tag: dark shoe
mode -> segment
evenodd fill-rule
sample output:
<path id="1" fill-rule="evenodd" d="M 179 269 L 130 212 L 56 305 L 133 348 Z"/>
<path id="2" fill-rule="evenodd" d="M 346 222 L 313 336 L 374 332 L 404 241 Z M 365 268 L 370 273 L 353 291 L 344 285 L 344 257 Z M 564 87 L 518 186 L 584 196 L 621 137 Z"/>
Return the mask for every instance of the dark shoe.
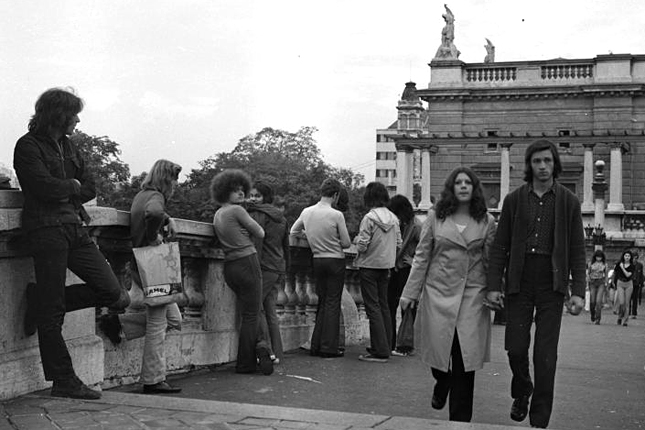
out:
<path id="1" fill-rule="evenodd" d="M 334 353 L 320 352 L 317 354 L 319 357 L 326 358 L 339 358 L 344 357 L 344 352 L 339 350 L 340 351 L 338 351 Z"/>
<path id="2" fill-rule="evenodd" d="M 384 357 L 379 357 L 372 354 L 368 354 L 364 355 L 359 355 L 358 359 L 361 361 L 369 362 L 382 363 L 386 363 L 388 362 L 388 358 Z"/>
<path id="3" fill-rule="evenodd" d="M 37 330 L 36 313 L 35 299 L 36 299 L 36 283 L 28 283 L 26 289 L 26 299 L 27 305 L 24 320 L 24 332 L 27 337 L 31 336 L 35 334 Z"/>
<path id="4" fill-rule="evenodd" d="M 595 324 L 598 325 L 600 324 L 600 319 L 596 319 Z"/>
<path id="5" fill-rule="evenodd" d="M 529 395 L 524 395 L 518 398 L 514 399 L 511 410 L 510 415 L 511 419 L 515 421 L 519 422 L 523 421 L 526 417 L 528 413 L 529 400 L 531 394 L 527 394 Z"/>
<path id="6" fill-rule="evenodd" d="M 162 381 L 155 384 L 143 385 L 143 394 L 159 394 L 178 393 L 182 391 L 182 389 L 178 387 L 173 386 L 169 384 L 165 381 Z"/>
<path id="7" fill-rule="evenodd" d="M 79 378 L 75 376 L 67 379 L 54 380 L 51 392 L 51 396 L 56 397 L 61 397 L 88 400 L 96 400 L 101 398 L 101 394 L 99 391 L 93 390 L 86 386 Z"/>
<path id="8" fill-rule="evenodd" d="M 431 404 L 432 408 L 439 410 L 443 409 L 447 401 L 448 395 L 450 391 L 450 386 L 444 383 L 440 383 L 436 382 L 434 387 L 432 399 Z"/>
<path id="9" fill-rule="evenodd" d="M 620 318 L 618 318 L 617 323 L 617 325 L 621 325 L 622 321 L 622 319 Z"/>
<path id="10" fill-rule="evenodd" d="M 273 363 L 270 357 L 270 353 L 268 349 L 264 348 L 258 348 L 257 354 L 259 362 L 259 366 L 262 373 L 267 376 L 272 374 L 274 370 Z"/>
<path id="11" fill-rule="evenodd" d="M 109 305 L 108 308 L 112 310 L 119 311 L 125 310 L 129 306 L 131 302 L 130 296 L 128 290 L 121 286 L 119 299 L 115 302 Z"/>
<path id="12" fill-rule="evenodd" d="M 114 314 L 107 314 L 99 317 L 98 326 L 99 328 L 112 343 L 116 346 L 121 342 L 121 337 L 120 335 L 122 328 L 118 315 Z"/>
<path id="13" fill-rule="evenodd" d="M 628 327 L 628 321 L 629 320 L 625 319 L 622 324 L 622 325 L 626 327 L 627 325 Z"/>

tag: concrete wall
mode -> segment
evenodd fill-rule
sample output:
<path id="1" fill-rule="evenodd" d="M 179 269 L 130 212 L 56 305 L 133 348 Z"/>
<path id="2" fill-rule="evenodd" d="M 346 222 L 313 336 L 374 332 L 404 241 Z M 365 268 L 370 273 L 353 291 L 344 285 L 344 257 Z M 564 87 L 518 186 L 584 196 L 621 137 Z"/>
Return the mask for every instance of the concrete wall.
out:
<path id="1" fill-rule="evenodd" d="M 212 225 L 178 219 L 179 240 L 182 257 L 182 273 L 186 306 L 182 307 L 183 323 L 181 332 L 170 332 L 165 342 L 168 373 L 185 372 L 199 366 L 220 364 L 234 361 L 236 356 L 239 319 L 235 296 L 223 280 L 223 254 L 215 245 Z M 22 199 L 19 191 L 0 191 L 0 297 L 0 360 L 0 401 L 45 388 L 51 385 L 44 380 L 36 335 L 26 338 L 23 333 L 23 321 L 26 308 L 25 285 L 34 281 L 33 262 L 25 253 L 20 244 L 20 210 Z M 77 374 L 88 384 L 101 384 L 106 387 L 137 381 L 140 373 L 143 339 L 122 342 L 116 347 L 96 330 L 95 309 L 86 309 L 66 314 L 63 331 Z M 309 341 L 313 328 L 317 302 L 310 267 L 304 264 L 288 275 L 286 284 L 277 300 L 284 350 L 295 349 Z M 89 231 L 122 283 L 129 287 L 129 262 L 131 255 L 129 236 L 129 214 L 111 208 L 87 207 L 93 219 Z M 351 255 L 347 257 L 349 267 L 343 301 L 343 337 L 347 344 L 362 342 L 368 337 L 368 328 L 355 269 L 351 270 Z M 82 282 L 69 272 L 68 284 Z M 133 306 L 127 312 L 135 312 L 140 310 Z"/>

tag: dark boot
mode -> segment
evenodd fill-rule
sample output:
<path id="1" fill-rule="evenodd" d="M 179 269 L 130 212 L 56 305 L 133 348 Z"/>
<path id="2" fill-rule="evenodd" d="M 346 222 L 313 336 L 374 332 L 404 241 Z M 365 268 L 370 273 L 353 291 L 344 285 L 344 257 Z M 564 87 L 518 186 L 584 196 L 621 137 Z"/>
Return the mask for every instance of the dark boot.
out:
<path id="1" fill-rule="evenodd" d="M 122 328 L 118 315 L 114 314 L 107 314 L 99 317 L 98 324 L 99 329 L 103 332 L 108 339 L 116 346 L 121 342 L 121 337 L 120 335 Z"/>
<path id="2" fill-rule="evenodd" d="M 86 386 L 77 376 L 74 376 L 69 378 L 54 380 L 51 392 L 51 396 L 88 400 L 96 400 L 101 398 L 101 394 L 99 391 L 93 390 Z"/>

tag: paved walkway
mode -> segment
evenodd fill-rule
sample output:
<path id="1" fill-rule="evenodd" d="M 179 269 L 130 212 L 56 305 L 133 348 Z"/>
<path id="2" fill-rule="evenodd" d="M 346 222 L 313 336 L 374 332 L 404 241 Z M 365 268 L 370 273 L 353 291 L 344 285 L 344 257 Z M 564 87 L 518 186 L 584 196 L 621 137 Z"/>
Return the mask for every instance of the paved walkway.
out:
<path id="1" fill-rule="evenodd" d="M 172 383 L 184 388 L 179 397 L 141 395 L 139 384 L 105 391 L 100 401 L 85 402 L 48 397 L 48 391 L 31 394 L 0 404 L 0 429 L 245 429 L 308 429 L 327 430 L 394 429 L 498 430 L 529 427 L 528 420 L 520 424 L 512 422 L 508 416 L 511 400 L 508 393 L 510 374 L 502 347 L 503 327 L 494 325 L 491 363 L 477 373 L 473 424 L 447 422 L 447 410 L 435 411 L 429 407 L 433 380 L 417 357 L 393 358 L 386 364 L 360 362 L 356 359 L 364 347 L 350 347 L 345 358 L 325 359 L 311 357 L 301 350 L 288 355 L 272 376 L 234 374 L 231 364 L 171 377 Z M 617 326 L 610 312 L 605 314 L 603 324 L 596 326 L 588 322 L 588 314 L 578 317 L 564 316 L 556 384 L 556 402 L 550 428 L 566 430 L 600 429 L 615 430 L 636 430 L 645 428 L 645 319 L 630 320 L 630 327 Z"/>

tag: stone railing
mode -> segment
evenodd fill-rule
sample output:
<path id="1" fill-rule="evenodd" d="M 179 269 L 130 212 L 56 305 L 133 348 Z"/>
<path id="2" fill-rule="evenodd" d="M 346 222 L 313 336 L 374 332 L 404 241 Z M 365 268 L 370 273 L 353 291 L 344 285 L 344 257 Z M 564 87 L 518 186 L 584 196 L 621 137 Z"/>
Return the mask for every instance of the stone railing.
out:
<path id="1" fill-rule="evenodd" d="M 182 308 L 183 323 L 181 332 L 169 332 L 165 343 L 168 372 L 185 372 L 200 366 L 223 364 L 234 361 L 236 356 L 239 319 L 236 309 L 236 297 L 223 280 L 223 257 L 210 224 L 177 219 L 178 239 L 180 245 L 185 304 Z M 47 387 L 42 371 L 36 336 L 24 337 L 22 324 L 26 307 L 25 288 L 27 282 L 34 281 L 33 264 L 20 245 L 20 228 L 21 196 L 19 191 L 0 191 L 0 293 L 3 298 L 0 305 L 0 373 L 0 401 Z M 115 347 L 96 330 L 96 316 L 108 309 L 86 309 L 66 314 L 63 331 L 75 368 L 81 379 L 91 384 L 102 382 L 104 387 L 137 381 L 140 372 L 143 338 L 124 342 Z M 315 319 L 317 300 L 311 270 L 310 251 L 302 244 L 293 244 L 292 251 L 294 264 L 278 294 L 278 314 L 285 351 L 295 349 L 309 341 Z M 130 286 L 129 262 L 131 257 L 128 213 L 109 208 L 87 207 L 93 221 L 88 230 L 123 285 Z M 346 287 L 342 304 L 343 324 L 340 331 L 346 344 L 362 342 L 368 335 L 368 328 L 359 288 L 357 272 L 352 266 L 353 256 L 350 251 L 347 255 Z M 69 271 L 67 284 L 82 282 Z"/>
<path id="2" fill-rule="evenodd" d="M 465 69 L 466 79 L 467 82 L 493 82 L 497 81 L 502 82 L 515 81 L 517 77 L 517 67 L 470 67 Z"/>
<path id="3" fill-rule="evenodd" d="M 594 65 L 591 63 L 587 63 L 583 64 L 558 64 L 541 66 L 541 78 L 545 80 L 556 80 L 579 79 L 593 78 Z"/>

